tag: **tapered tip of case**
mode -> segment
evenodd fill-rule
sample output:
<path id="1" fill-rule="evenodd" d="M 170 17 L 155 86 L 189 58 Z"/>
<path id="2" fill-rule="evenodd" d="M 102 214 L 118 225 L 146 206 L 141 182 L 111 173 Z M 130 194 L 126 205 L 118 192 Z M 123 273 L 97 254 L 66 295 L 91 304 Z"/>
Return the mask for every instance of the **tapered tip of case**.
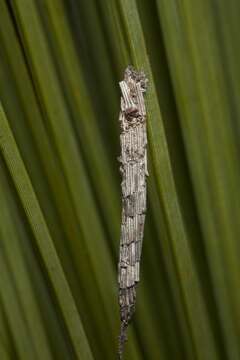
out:
<path id="1" fill-rule="evenodd" d="M 118 358 L 119 360 L 123 360 L 123 357 L 124 347 L 127 340 L 127 323 L 126 325 L 123 321 L 121 324 L 120 334 L 119 337 L 119 341 Z"/>

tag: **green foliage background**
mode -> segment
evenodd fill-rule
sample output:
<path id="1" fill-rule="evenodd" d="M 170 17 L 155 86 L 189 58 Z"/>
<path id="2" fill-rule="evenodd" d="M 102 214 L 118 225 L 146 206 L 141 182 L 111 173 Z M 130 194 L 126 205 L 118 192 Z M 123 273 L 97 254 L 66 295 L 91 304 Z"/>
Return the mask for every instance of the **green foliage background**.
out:
<path id="1" fill-rule="evenodd" d="M 125 359 L 240 360 L 240 267 L 239 263 L 240 207 L 239 187 L 240 181 L 240 92 L 239 1 L 200 0 L 0 0 L 0 198 L 1 207 L 0 224 L 0 359 L 41 360 L 59 359 L 106 360 L 116 358 L 119 323 L 116 274 L 120 226 L 120 177 L 116 158 L 119 153 L 119 82 L 126 66 L 131 64 L 147 73 L 149 84 L 147 95 L 149 152 L 148 209 L 136 313 L 130 329 Z"/>

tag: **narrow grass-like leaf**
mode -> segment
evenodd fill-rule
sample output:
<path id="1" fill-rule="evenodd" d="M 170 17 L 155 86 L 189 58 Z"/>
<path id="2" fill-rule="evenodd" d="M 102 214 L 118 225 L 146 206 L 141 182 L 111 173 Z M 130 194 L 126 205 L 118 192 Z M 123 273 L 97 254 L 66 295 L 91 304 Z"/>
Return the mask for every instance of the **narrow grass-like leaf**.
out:
<path id="1" fill-rule="evenodd" d="M 88 359 L 92 358 L 91 352 L 78 313 L 56 252 L 50 236 L 40 208 L 35 195 L 30 181 L 14 140 L 2 107 L 0 109 L 0 146 L 2 154 L 13 180 L 23 207 L 30 225 L 35 236 L 36 243 L 47 271 L 58 301 L 76 353 L 84 358 Z"/>
<path id="2" fill-rule="evenodd" d="M 161 18 L 172 76 L 181 117 L 181 122 L 189 161 L 193 179 L 201 224 L 204 234 L 205 242 L 214 288 L 215 298 L 217 305 L 227 353 L 230 358 L 237 358 L 239 354 L 239 344 L 237 340 L 236 325 L 234 319 L 238 318 L 239 290 L 236 283 L 239 277 L 238 252 L 239 248 L 236 241 L 236 237 L 239 232 L 239 222 L 236 217 L 239 212 L 239 202 L 236 197 L 239 180 L 239 163 L 237 156 L 234 136 L 230 121 L 231 114 L 225 91 L 222 67 L 214 35 L 213 20 L 215 15 L 211 16 L 211 9 L 205 1 L 193 9 L 190 3 L 185 2 L 177 8 L 175 3 L 162 1 L 159 5 L 159 13 Z M 230 289 L 235 289 L 233 293 Z"/>
<path id="3" fill-rule="evenodd" d="M 45 332 L 44 326 L 42 320 L 36 300 L 28 273 L 24 261 L 21 250 L 16 228 L 12 220 L 7 196 L 8 190 L 7 186 L 5 185 L 6 179 L 3 178 L 3 169 L 1 166 L 0 191 L 0 201 L 3 207 L 1 219 L 2 223 L 1 228 L 2 247 L 5 252 L 7 259 L 8 259 L 9 269 L 12 274 L 12 277 L 16 287 L 16 291 L 23 310 L 24 316 L 26 320 L 26 324 L 29 328 L 33 345 L 36 351 L 37 357 L 39 359 L 52 359 L 52 358 Z"/>
<path id="4" fill-rule="evenodd" d="M 109 270 L 112 266 L 109 254 L 104 239 L 103 228 L 96 212 L 96 207 L 86 175 L 85 169 L 81 155 L 78 150 L 76 138 L 72 127 L 70 121 L 69 115 L 57 78 L 38 15 L 33 3 L 26 3 L 25 6 L 20 6 L 20 2 L 16 1 L 16 8 L 23 31 L 22 35 L 24 34 L 23 40 L 27 50 L 33 62 L 33 75 L 35 78 L 38 91 L 44 107 L 47 111 L 47 117 L 52 135 L 60 158 L 69 188 L 71 194 L 71 198 L 83 233 L 84 239 L 89 239 L 86 244 L 94 268 L 95 276 L 98 282 L 99 290 L 105 300 L 104 305 L 107 309 L 108 302 L 112 302 L 110 308 L 114 308 L 113 296 L 108 294 L 113 293 L 114 285 L 113 272 Z M 105 308 L 107 320 L 112 325 L 114 321 L 114 317 L 110 316 Z M 31 13 L 31 19 L 32 23 L 30 32 L 28 21 L 28 13 Z M 35 46 L 36 42 L 41 43 L 41 49 Z M 88 215 L 85 219 L 82 215 L 87 213 Z M 95 256 L 96 252 L 98 255 L 97 259 Z M 45 82 L 48 77 L 48 83 Z M 91 234 L 88 232 L 91 228 Z M 106 280 L 102 281 L 103 277 Z"/>
<path id="5" fill-rule="evenodd" d="M 36 353 L 35 352 L 29 336 L 29 331 L 26 325 L 25 321 L 12 280 L 10 271 L 6 262 L 3 250 L 1 245 L 0 258 L 0 269 L 1 273 L 0 282 L 0 292 L 1 300 L 3 307 L 5 313 L 6 313 L 9 323 L 10 330 L 14 341 L 18 356 L 21 360 L 25 359 L 30 360 L 36 357 Z"/>
<path id="6" fill-rule="evenodd" d="M 105 217 L 105 222 L 111 216 L 111 222 L 107 222 L 109 229 L 111 240 L 112 242 L 116 238 L 118 233 L 119 203 L 116 186 L 112 172 L 112 167 L 109 166 L 109 156 L 107 150 L 103 143 L 95 117 L 89 95 L 85 85 L 81 67 L 76 55 L 76 51 L 67 25 L 66 18 L 62 1 L 42 2 L 43 8 L 43 14 L 47 14 L 47 21 L 49 32 L 52 36 L 52 44 L 54 51 L 54 55 L 60 69 L 60 73 L 63 80 L 63 85 L 67 90 L 65 93 L 74 119 L 74 123 L 81 143 L 81 149 L 88 163 L 88 170 L 92 178 L 96 191 L 96 195 L 100 203 L 102 215 Z M 102 81 L 107 84 L 108 77 Z M 109 189 L 113 189 L 109 198 Z M 99 84 L 99 91 L 101 91 L 101 85 Z"/>
<path id="7" fill-rule="evenodd" d="M 91 338 L 96 337 L 96 331 L 101 334 L 102 324 L 104 320 L 103 315 L 96 305 L 95 300 L 96 294 L 93 286 L 89 288 L 88 283 L 90 276 L 90 272 L 88 260 L 79 240 L 80 231 L 71 201 L 69 192 L 62 174 L 61 165 L 55 151 L 53 144 L 49 141 L 49 137 L 44 124 L 44 117 L 39 108 L 34 89 L 32 86 L 20 46 L 10 20 L 6 7 L 1 3 L 2 22 L 0 24 L 0 36 L 2 47 L 5 51 L 5 55 L 12 70 L 13 78 L 7 76 L 8 68 L 1 66 L 1 77 L 0 90 L 8 111 L 12 115 L 9 119 L 15 135 L 22 152 L 27 159 L 28 171 L 38 196 L 42 208 L 45 212 L 47 219 L 55 245 L 64 267 L 64 271 L 67 272 L 69 284 L 74 282 L 74 289 L 75 300 L 79 306 L 81 313 L 85 320 L 86 330 L 91 332 Z M 29 129 L 30 129 L 40 156 L 40 160 L 43 165 L 44 171 L 43 175 L 34 176 L 33 170 L 40 165 L 39 160 L 35 160 L 34 166 L 29 165 L 33 161 L 32 152 L 28 151 L 27 147 L 29 138 L 23 138 Z M 22 108 L 25 115 L 25 119 L 21 117 L 21 108 L 16 108 L 16 103 L 13 104 L 13 93 L 6 91 L 9 84 L 15 84 L 17 95 L 21 101 Z M 55 203 L 62 223 L 56 224 L 57 219 L 53 217 L 48 209 L 50 200 Z M 79 293 L 79 280 L 77 285 L 70 271 L 73 261 L 81 281 L 81 289 L 84 293 Z M 51 193 L 46 194 L 46 188 L 42 191 L 38 191 L 41 184 L 38 178 L 48 180 L 51 189 Z M 66 233 L 68 241 L 67 247 L 63 242 Z M 91 312 L 89 313 L 86 308 L 86 304 L 91 305 Z M 72 258 L 68 260 L 68 254 L 70 251 Z M 84 272 L 88 273 L 88 278 L 84 277 Z M 18 116 L 18 123 L 13 121 Z M 46 198 L 50 199 L 46 205 Z M 105 345 L 102 340 L 100 344 Z M 24 135 L 20 136 L 19 131 Z M 94 346 L 99 343 L 94 342 Z M 23 123 L 26 119 L 27 124 Z M 101 351 L 101 348 L 95 351 Z"/>
<path id="8" fill-rule="evenodd" d="M 0 335 L 2 352 L 6 358 L 7 360 L 16 357 L 15 344 L 12 337 L 10 332 L 9 329 L 8 319 L 3 309 L 3 305 L 2 300 L 0 295 Z M 4 356 L 3 359 L 5 359 Z"/>
<path id="9" fill-rule="evenodd" d="M 156 93 L 156 89 L 147 52 L 136 4 L 134 0 L 128 1 L 120 0 L 121 9 L 128 33 L 128 38 L 131 46 L 132 56 L 135 65 L 139 68 L 143 68 L 146 72 L 152 85 L 149 90 L 147 97 L 149 117 L 148 128 L 149 132 L 150 148 L 153 158 L 154 171 L 157 179 L 158 193 L 161 200 L 169 233 L 177 271 L 180 280 L 182 292 L 190 327 L 191 333 L 198 358 L 204 357 L 204 350 L 206 358 L 210 354 L 212 359 L 217 359 L 218 354 L 211 326 L 208 321 L 208 316 L 204 300 L 202 296 L 201 289 L 197 275 L 196 269 L 191 254 L 188 238 L 183 221 L 175 187 L 164 130 L 161 118 L 161 114 Z"/>

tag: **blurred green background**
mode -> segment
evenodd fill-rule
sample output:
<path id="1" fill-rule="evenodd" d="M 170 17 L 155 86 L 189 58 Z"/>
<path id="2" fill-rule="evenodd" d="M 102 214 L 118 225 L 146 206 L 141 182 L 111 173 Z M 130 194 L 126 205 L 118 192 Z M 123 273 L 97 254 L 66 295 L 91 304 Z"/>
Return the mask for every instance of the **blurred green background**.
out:
<path id="1" fill-rule="evenodd" d="M 0 359 L 41 360 L 59 359 L 108 360 L 116 358 L 119 321 L 117 278 L 117 262 L 121 220 L 120 185 L 117 157 L 119 153 L 119 83 L 128 64 L 145 71 L 149 79 L 147 95 L 149 153 L 148 208 L 142 257 L 141 280 L 138 288 L 136 313 L 130 329 L 125 355 L 125 360 L 213 360 L 240 360 L 240 192 L 240 62 L 239 29 L 240 2 L 236 0 L 14 0 L 0 0 L 0 250 Z"/>

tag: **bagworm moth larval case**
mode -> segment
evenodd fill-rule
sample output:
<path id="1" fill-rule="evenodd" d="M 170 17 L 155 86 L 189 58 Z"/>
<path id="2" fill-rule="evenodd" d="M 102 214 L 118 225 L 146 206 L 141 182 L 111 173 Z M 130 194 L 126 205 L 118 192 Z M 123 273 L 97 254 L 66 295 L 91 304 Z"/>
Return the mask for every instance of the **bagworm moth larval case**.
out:
<path id="1" fill-rule="evenodd" d="M 120 82 L 121 94 L 121 109 L 119 118 L 121 129 L 120 142 L 121 146 L 120 167 L 120 171 L 122 175 L 122 217 L 118 270 L 119 298 L 121 321 L 121 331 L 119 339 L 119 358 L 122 359 L 123 348 L 126 338 L 126 330 L 134 312 L 136 297 L 136 286 L 140 279 L 140 262 L 143 237 L 146 208 L 146 176 L 148 176 L 147 163 L 147 143 L 146 120 L 146 110 L 143 95 L 146 90 L 147 84 L 147 79 L 142 71 L 138 72 L 129 66 L 125 71 L 124 80 Z"/>

